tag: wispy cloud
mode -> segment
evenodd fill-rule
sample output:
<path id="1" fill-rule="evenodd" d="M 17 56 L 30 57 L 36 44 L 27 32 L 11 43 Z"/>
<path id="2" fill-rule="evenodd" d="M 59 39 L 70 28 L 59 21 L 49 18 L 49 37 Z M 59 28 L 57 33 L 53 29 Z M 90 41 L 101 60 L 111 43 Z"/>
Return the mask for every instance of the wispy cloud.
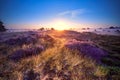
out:
<path id="1" fill-rule="evenodd" d="M 73 18 L 81 14 L 83 14 L 87 12 L 85 9 L 76 9 L 74 10 L 68 10 L 60 13 L 57 15 L 62 16 L 69 15 Z"/>

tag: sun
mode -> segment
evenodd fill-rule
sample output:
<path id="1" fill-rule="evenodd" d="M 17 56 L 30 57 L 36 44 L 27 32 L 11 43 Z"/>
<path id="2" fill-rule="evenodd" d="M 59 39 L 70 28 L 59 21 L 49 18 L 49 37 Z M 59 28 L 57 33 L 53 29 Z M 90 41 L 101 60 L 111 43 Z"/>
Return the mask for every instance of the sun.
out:
<path id="1" fill-rule="evenodd" d="M 65 30 L 69 29 L 69 23 L 67 21 L 63 20 L 54 20 L 51 24 L 51 26 L 57 30 Z"/>

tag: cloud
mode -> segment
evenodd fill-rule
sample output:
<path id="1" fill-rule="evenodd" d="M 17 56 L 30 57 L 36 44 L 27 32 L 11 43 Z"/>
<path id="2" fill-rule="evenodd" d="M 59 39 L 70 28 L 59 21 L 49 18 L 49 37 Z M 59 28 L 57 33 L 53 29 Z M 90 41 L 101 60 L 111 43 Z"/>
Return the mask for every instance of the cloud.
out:
<path id="1" fill-rule="evenodd" d="M 77 9 L 73 10 L 70 10 L 59 13 L 58 15 L 61 16 L 69 15 L 73 18 L 81 14 L 87 13 L 86 12 L 86 10 L 84 9 Z"/>

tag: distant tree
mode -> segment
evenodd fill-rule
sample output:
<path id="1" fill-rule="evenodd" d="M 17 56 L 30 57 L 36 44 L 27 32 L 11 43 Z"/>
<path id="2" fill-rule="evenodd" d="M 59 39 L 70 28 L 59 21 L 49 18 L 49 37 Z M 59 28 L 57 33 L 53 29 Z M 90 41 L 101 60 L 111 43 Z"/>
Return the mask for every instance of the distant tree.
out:
<path id="1" fill-rule="evenodd" d="M 45 29 L 43 27 L 38 30 L 44 31 L 43 30 Z"/>
<path id="2" fill-rule="evenodd" d="M 120 30 L 116 30 L 115 32 L 120 33 Z"/>
<path id="3" fill-rule="evenodd" d="M 91 29 L 89 27 L 86 29 Z"/>
<path id="4" fill-rule="evenodd" d="M 7 30 L 4 26 L 2 21 L 0 21 L 0 32 L 3 32 Z"/>
<path id="5" fill-rule="evenodd" d="M 114 29 L 114 27 L 112 26 L 110 27 L 108 28 L 110 29 Z"/>
<path id="6" fill-rule="evenodd" d="M 51 28 L 51 30 L 56 30 L 53 28 Z"/>

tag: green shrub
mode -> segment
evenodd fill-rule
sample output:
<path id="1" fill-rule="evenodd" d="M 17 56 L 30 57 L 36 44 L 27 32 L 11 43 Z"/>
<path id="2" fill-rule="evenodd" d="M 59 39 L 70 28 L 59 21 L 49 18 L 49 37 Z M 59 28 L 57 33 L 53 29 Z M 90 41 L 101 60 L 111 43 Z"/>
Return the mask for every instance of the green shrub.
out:
<path id="1" fill-rule="evenodd" d="M 93 74 L 98 77 L 103 77 L 107 76 L 110 72 L 109 68 L 102 66 L 98 66 L 95 73 Z"/>

